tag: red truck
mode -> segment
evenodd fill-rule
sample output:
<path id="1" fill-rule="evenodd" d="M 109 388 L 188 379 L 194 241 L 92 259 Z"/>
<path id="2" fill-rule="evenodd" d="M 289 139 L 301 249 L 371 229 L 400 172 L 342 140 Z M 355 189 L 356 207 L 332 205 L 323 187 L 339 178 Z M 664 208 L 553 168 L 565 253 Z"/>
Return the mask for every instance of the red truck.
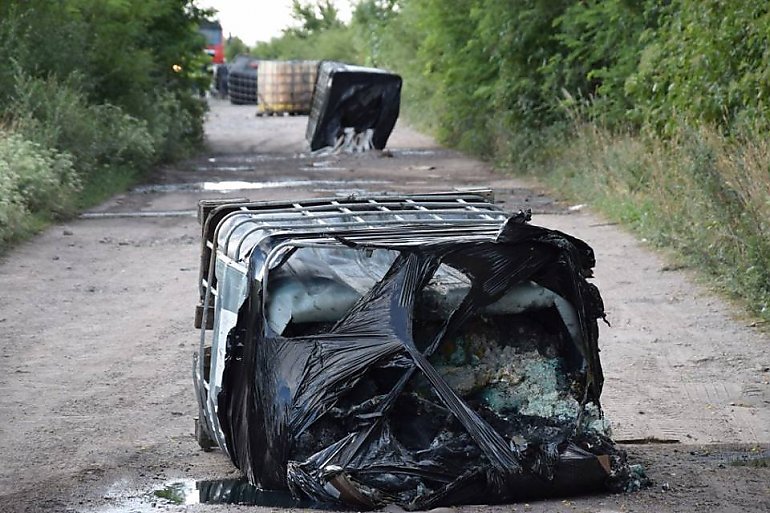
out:
<path id="1" fill-rule="evenodd" d="M 221 24 L 217 21 L 205 21 L 200 24 L 199 32 L 206 38 L 206 43 L 205 52 L 211 57 L 213 65 L 220 65 L 224 63 L 224 38 Z"/>

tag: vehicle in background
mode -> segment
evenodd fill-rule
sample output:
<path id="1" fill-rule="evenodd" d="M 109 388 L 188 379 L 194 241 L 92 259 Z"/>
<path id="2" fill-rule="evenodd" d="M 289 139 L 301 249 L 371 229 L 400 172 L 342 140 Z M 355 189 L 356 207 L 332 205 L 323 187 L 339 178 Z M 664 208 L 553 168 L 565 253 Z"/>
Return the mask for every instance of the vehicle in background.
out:
<path id="1" fill-rule="evenodd" d="M 205 21 L 200 24 L 199 31 L 206 39 L 205 53 L 211 57 L 211 61 L 213 65 L 219 65 L 224 64 L 225 60 L 224 55 L 224 40 L 222 26 L 218 21 Z"/>
<path id="2" fill-rule="evenodd" d="M 210 60 L 206 63 L 206 72 L 210 78 L 209 86 L 213 94 L 223 97 L 227 95 L 226 87 L 227 67 L 225 63 L 224 50 L 224 40 L 222 26 L 218 21 L 203 21 L 199 27 L 199 32 L 205 39 L 205 44 L 204 51 Z M 224 75 L 224 82 L 222 78 Z"/>

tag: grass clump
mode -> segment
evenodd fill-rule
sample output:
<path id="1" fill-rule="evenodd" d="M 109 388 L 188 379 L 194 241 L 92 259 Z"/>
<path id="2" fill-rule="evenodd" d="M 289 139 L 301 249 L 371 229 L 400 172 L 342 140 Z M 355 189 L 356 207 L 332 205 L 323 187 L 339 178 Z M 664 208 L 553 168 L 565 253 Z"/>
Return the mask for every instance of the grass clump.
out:
<path id="1" fill-rule="evenodd" d="M 552 188 L 577 201 L 587 201 L 611 218 L 629 226 L 640 235 L 660 247 L 673 249 L 684 262 L 706 273 L 720 287 L 732 296 L 746 302 L 750 310 L 766 319 L 770 318 L 770 144 L 760 138 L 752 137 L 750 132 L 729 136 L 709 128 L 681 129 L 669 140 L 650 134 L 619 133 L 599 128 L 594 124 L 579 124 L 570 138 L 542 164 L 529 170 L 545 180 Z"/>

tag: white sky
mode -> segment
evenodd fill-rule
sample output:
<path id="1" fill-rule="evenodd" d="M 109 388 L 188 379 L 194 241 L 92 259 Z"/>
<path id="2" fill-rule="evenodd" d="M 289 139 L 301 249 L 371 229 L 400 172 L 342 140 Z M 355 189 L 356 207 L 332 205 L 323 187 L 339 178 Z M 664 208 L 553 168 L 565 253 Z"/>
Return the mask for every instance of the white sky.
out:
<path id="1" fill-rule="evenodd" d="M 294 24 L 291 15 L 291 0 L 199 0 L 195 3 L 201 7 L 217 9 L 218 13 L 215 18 L 221 22 L 225 38 L 230 35 L 239 37 L 243 42 L 250 46 L 254 45 L 258 41 L 268 41 L 273 37 L 280 36 L 283 29 Z M 333 0 L 340 13 L 340 18 L 349 22 L 351 10 L 350 0 Z"/>

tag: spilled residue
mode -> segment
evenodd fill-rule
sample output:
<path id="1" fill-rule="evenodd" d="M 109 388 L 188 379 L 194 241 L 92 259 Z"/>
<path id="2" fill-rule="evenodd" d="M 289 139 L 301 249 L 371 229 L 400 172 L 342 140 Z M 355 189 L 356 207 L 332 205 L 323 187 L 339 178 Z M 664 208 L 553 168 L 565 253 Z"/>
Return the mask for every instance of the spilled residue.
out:
<path id="1" fill-rule="evenodd" d="M 199 495 L 197 489 L 197 483 L 190 480 L 183 480 L 167 483 L 162 488 L 157 489 L 152 492 L 153 497 L 175 505 L 190 505 L 199 503 Z"/>
<path id="2" fill-rule="evenodd" d="M 111 505 L 95 510 L 86 510 L 90 513 L 146 513 L 159 511 L 159 509 L 175 511 L 185 511 L 187 506 L 199 504 L 231 504 L 261 506 L 275 508 L 328 509 L 328 505 L 305 500 L 297 500 L 287 491 L 278 491 L 262 490 L 250 484 L 246 478 L 238 479 L 206 480 L 179 479 L 167 482 L 148 492 L 133 493 L 126 490 L 119 490 L 120 484 L 113 485 L 110 495 Z"/>

